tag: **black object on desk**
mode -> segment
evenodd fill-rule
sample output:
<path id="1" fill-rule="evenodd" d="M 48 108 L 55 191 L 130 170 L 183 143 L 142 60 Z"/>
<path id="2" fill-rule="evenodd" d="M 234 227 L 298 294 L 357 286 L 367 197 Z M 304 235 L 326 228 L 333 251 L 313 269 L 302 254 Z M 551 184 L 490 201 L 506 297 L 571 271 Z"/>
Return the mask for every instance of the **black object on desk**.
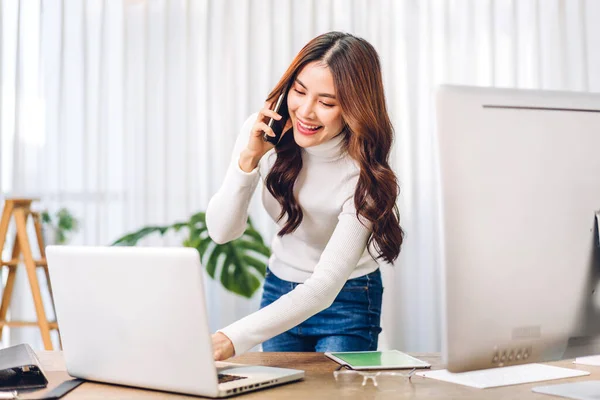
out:
<path id="1" fill-rule="evenodd" d="M 0 350 L 0 390 L 18 390 L 44 388 L 48 385 L 48 381 L 41 368 L 39 360 L 29 345 L 25 344 L 13 346 Z"/>

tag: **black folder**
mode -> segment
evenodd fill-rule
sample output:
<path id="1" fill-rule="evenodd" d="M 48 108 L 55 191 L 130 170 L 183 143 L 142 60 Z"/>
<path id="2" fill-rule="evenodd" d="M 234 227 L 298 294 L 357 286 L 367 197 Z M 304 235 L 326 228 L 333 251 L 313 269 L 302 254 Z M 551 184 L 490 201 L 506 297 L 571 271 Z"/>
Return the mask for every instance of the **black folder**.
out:
<path id="1" fill-rule="evenodd" d="M 3 349 L 0 349 L 0 390 L 18 390 L 44 388 L 48 385 L 48 381 L 41 367 L 39 360 L 34 352 L 28 344 L 21 344 Z"/>

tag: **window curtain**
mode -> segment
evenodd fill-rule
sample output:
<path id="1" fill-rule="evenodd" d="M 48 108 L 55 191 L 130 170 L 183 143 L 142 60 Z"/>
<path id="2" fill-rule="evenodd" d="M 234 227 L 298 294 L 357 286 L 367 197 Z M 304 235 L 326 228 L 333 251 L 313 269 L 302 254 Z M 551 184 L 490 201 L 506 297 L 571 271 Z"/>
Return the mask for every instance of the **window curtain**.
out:
<path id="1" fill-rule="evenodd" d="M 149 224 L 167 224 L 204 209 L 224 177 L 234 141 L 243 120 L 262 106 L 264 99 L 301 47 L 314 36 L 332 30 L 346 31 L 370 40 L 381 56 L 387 100 L 396 135 L 391 162 L 401 184 L 400 210 L 407 241 L 395 266 L 383 265 L 385 287 L 381 347 L 415 351 L 440 351 L 440 274 L 439 197 L 434 146 L 433 92 L 438 83 L 600 92 L 600 27 L 592 22 L 600 19 L 600 3 L 590 0 L 243 0 L 43 0 L 0 0 L 1 97 L 0 108 L 0 193 L 32 193 L 41 196 L 43 208 L 68 207 L 81 221 L 81 231 L 71 239 L 72 244 L 106 245 L 126 233 Z M 214 331 L 258 308 L 260 292 L 250 301 L 227 292 L 217 283 L 205 277 L 210 327 Z M 251 206 L 251 217 L 268 241 L 276 231 L 256 196 Z M 145 240 L 144 245 L 180 245 L 182 238 L 174 234 Z M 36 332 L 16 340 L 39 341 Z"/>

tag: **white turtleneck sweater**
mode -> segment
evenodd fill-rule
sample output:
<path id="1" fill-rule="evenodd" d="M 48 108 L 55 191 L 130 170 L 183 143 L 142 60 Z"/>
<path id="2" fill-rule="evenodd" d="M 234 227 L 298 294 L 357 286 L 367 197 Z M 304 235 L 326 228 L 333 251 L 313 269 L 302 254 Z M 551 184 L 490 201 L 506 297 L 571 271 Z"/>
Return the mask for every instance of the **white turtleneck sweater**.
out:
<path id="1" fill-rule="evenodd" d="M 232 324 L 221 330 L 233 343 L 236 355 L 243 353 L 260 343 L 292 328 L 331 305 L 347 280 L 365 275 L 376 270 L 379 266 L 367 251 L 367 241 L 371 233 L 371 224 L 363 218 L 358 219 L 354 205 L 354 193 L 359 175 L 359 166 L 343 149 L 343 136 L 339 135 L 320 145 L 302 149 L 303 166 L 295 183 L 294 192 L 303 212 L 302 222 L 294 232 L 281 237 L 276 235 L 272 241 L 272 255 L 269 261 L 269 269 L 281 279 L 302 284 L 273 303 Z M 209 234 L 216 243 L 224 243 L 241 237 L 246 227 L 249 203 L 260 179 L 264 182 L 277 156 L 273 149 L 263 156 L 257 168 L 249 173 L 242 171 L 239 166 L 240 153 L 247 145 L 251 129 L 258 114 L 254 114 L 246 120 L 237 139 L 231 162 L 221 188 L 210 200 L 206 214 L 206 221 Z M 286 217 L 277 222 L 281 207 L 263 184 L 262 193 L 262 202 L 268 213 L 281 229 L 285 223 Z"/>

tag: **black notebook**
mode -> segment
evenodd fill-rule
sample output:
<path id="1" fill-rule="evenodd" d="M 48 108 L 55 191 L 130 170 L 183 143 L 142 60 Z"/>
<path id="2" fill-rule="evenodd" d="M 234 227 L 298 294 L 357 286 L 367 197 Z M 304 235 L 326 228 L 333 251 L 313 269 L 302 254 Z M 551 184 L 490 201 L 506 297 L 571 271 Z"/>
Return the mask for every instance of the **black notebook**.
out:
<path id="1" fill-rule="evenodd" d="M 44 388 L 48 385 L 48 381 L 41 368 L 40 363 L 36 355 L 29 345 L 25 344 L 21 344 L 0 350 L 0 390 L 18 390 Z"/>

